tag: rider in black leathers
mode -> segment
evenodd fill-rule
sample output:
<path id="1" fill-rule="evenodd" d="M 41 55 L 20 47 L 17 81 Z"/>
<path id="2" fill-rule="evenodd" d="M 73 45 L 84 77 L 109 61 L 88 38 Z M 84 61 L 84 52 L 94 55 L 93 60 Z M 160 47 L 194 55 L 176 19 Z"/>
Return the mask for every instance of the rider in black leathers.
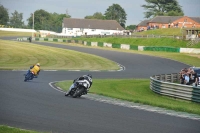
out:
<path id="1" fill-rule="evenodd" d="M 74 79 L 73 83 L 78 82 L 76 81 L 82 82 L 86 82 L 84 81 L 88 82 L 87 92 L 88 92 L 90 87 L 91 87 L 92 83 L 92 75 L 88 74 L 86 75 L 84 75 L 78 78 Z M 74 84 L 72 84 L 72 85 L 68 91 L 68 92 L 65 93 L 65 96 L 68 96 L 71 90 L 74 86 Z"/>

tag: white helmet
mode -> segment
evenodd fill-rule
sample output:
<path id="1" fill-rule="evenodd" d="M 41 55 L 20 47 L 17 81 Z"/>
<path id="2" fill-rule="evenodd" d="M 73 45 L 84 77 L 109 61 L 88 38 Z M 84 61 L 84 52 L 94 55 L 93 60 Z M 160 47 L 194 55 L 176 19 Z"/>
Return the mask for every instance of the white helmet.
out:
<path id="1" fill-rule="evenodd" d="M 40 66 L 40 63 L 35 64 L 38 66 Z"/>

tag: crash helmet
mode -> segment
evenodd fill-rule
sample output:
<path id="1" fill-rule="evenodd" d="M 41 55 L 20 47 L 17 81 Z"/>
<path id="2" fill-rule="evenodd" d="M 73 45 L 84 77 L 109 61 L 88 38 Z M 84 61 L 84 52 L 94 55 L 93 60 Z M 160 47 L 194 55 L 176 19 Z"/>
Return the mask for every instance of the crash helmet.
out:
<path id="1" fill-rule="evenodd" d="M 87 74 L 88 77 L 92 78 L 92 75 L 91 74 Z"/>
<path id="2" fill-rule="evenodd" d="M 35 64 L 40 67 L 40 63 Z"/>

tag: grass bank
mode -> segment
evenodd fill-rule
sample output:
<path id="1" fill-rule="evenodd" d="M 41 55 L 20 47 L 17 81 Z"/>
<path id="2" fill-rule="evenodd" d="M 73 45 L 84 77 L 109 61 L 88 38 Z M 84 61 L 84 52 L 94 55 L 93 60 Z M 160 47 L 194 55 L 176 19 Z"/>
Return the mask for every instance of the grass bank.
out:
<path id="1" fill-rule="evenodd" d="M 46 69 L 67 70 L 115 70 L 119 69 L 119 66 L 114 62 L 104 58 L 97 56 L 74 51 L 70 50 L 63 49 L 44 46 L 34 44 L 25 42 L 16 42 L 12 41 L 0 40 L 0 69 L 26 69 L 30 66 L 38 62 L 40 62 L 42 69 Z"/>
<path id="2" fill-rule="evenodd" d="M 184 48 L 200 48 L 200 43 L 197 44 L 192 46 L 187 46 L 188 41 L 184 40 L 180 40 L 171 38 L 124 38 L 110 37 L 102 38 L 98 38 L 94 37 L 96 38 L 74 38 L 77 40 L 81 40 L 91 42 L 102 42 L 118 44 L 128 44 L 134 46 L 150 46 L 167 47 Z"/>
<path id="3" fill-rule="evenodd" d="M 185 29 L 177 28 L 162 28 L 164 29 L 159 29 L 149 30 L 141 32 L 137 32 L 133 34 L 140 35 L 160 35 L 175 36 L 180 36 L 185 35 Z"/>
<path id="4" fill-rule="evenodd" d="M 4 125 L 0 125 L 0 133 L 39 133 L 39 132 L 36 132 L 36 131 L 24 130 L 25 129 L 13 128 L 14 127 L 4 126 Z M 45 133 L 45 132 L 40 132 L 40 133 Z M 46 133 L 47 133 L 47 132 Z"/>

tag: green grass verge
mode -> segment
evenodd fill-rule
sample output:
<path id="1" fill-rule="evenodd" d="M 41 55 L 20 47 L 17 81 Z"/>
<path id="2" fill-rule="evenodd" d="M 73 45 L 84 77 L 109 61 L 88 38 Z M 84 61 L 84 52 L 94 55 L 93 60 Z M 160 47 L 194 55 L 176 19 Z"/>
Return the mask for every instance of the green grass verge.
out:
<path id="1" fill-rule="evenodd" d="M 178 111 L 186 112 L 200 115 L 200 104 L 188 101 L 182 100 L 160 95 L 155 93 L 151 91 L 149 87 L 150 83 L 149 79 L 99 79 L 93 79 L 93 84 L 90 90 L 90 93 L 92 93 L 106 96 L 114 98 L 120 99 L 137 103 L 159 107 L 160 107 L 173 110 Z M 63 81 L 56 83 L 56 86 L 58 86 L 64 90 L 67 91 L 72 83 L 72 81 L 67 80 L 69 81 Z"/>
<path id="2" fill-rule="evenodd" d="M 148 30 L 147 31 L 139 32 L 134 33 L 134 34 L 139 35 L 164 35 L 173 36 L 171 35 L 180 36 L 185 35 L 185 29 L 177 28 L 164 28 L 162 29 Z"/>
<path id="3" fill-rule="evenodd" d="M 38 62 L 40 62 L 42 70 L 43 69 L 47 69 L 66 70 L 115 70 L 119 69 L 119 66 L 114 62 L 104 58 L 97 56 L 69 50 L 38 45 L 32 43 L 24 42 L 16 42 L 12 41 L 0 40 L 0 69 L 26 69 L 30 66 Z"/>
<path id="4" fill-rule="evenodd" d="M 188 41 L 184 40 L 180 40 L 171 38 L 123 38 L 111 37 L 107 37 L 105 38 L 77 38 L 77 39 L 85 41 L 94 42 L 103 42 L 115 44 L 128 44 L 132 46 L 152 46 L 167 47 L 184 48 L 200 48 L 200 43 L 196 44 L 192 46 L 187 46 Z"/>
<path id="5" fill-rule="evenodd" d="M 36 131 L 31 131 L 31 130 L 24 130 L 25 129 L 13 128 L 14 127 L 4 126 L 4 125 L 0 125 L 0 133 L 39 133 L 39 132 L 36 132 Z M 45 133 L 45 132 L 40 132 L 40 133 Z M 47 133 L 47 132 L 46 133 Z"/>

